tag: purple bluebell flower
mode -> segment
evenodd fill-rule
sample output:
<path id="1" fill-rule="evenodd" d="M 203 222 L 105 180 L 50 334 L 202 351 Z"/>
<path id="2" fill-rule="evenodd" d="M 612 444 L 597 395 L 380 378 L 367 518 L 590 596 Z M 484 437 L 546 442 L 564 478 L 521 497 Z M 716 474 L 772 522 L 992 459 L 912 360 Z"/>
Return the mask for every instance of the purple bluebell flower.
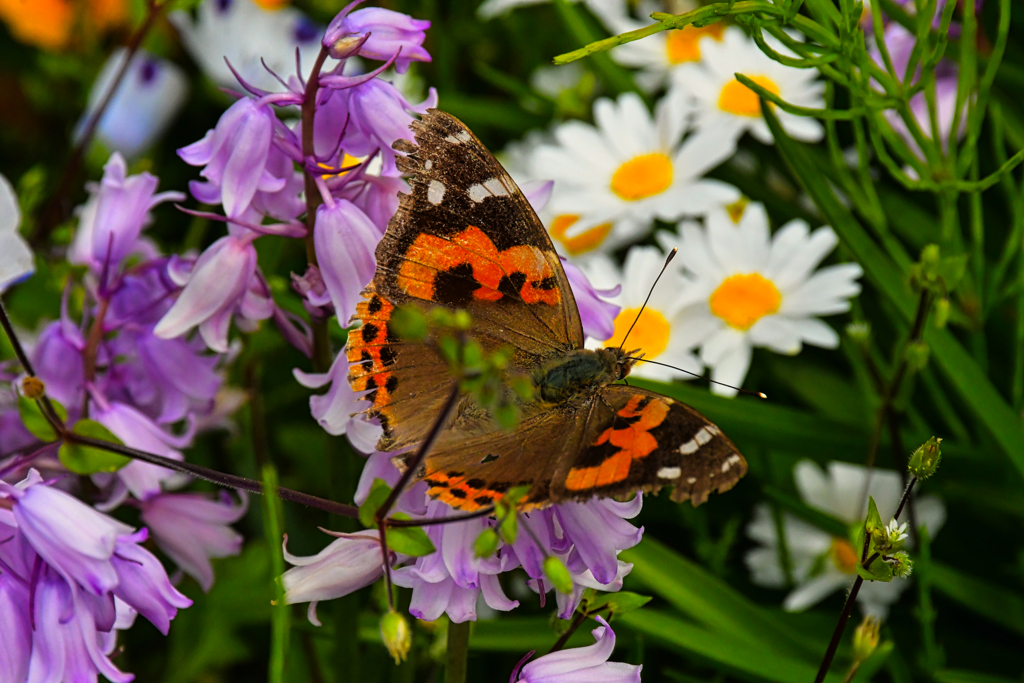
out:
<path id="1" fill-rule="evenodd" d="M 46 386 L 47 394 L 67 407 L 75 407 L 81 403 L 84 387 L 84 367 L 81 354 L 85 346 L 85 337 L 68 316 L 65 296 L 62 307 L 60 320 L 50 323 L 42 332 L 33 351 L 33 363 Z"/>
<path id="2" fill-rule="evenodd" d="M 135 676 L 120 671 L 108 658 L 116 644 L 112 631 L 116 622 L 116 609 L 113 597 L 79 600 L 65 581 L 46 568 L 35 586 L 31 657 L 27 681 L 95 681 L 99 673 L 113 683 L 129 683 Z"/>
<path id="3" fill-rule="evenodd" d="M 155 336 L 167 339 L 178 337 L 197 325 L 203 339 L 210 348 L 221 353 L 228 351 L 227 335 L 233 313 L 246 296 L 256 272 L 256 252 L 252 242 L 255 236 L 252 232 L 240 236 L 228 235 L 214 242 L 197 260 L 179 297 L 154 329 Z"/>
<path id="4" fill-rule="evenodd" d="M 395 154 L 391 146 L 397 139 L 412 139 L 409 127 L 413 120 L 412 112 L 423 114 L 437 103 L 437 94 L 433 87 L 424 102 L 417 105 L 410 104 L 392 83 L 379 79 L 374 79 L 355 87 L 333 90 L 320 96 L 324 98 L 319 105 L 315 122 L 315 149 L 319 156 L 333 155 L 340 140 L 345 152 L 354 157 L 364 157 L 379 151 L 383 163 L 382 176 L 396 176 Z"/>
<path id="5" fill-rule="evenodd" d="M 290 134 L 277 119 L 268 98 L 255 99 L 243 97 L 224 112 L 214 129 L 210 130 L 201 140 L 178 150 L 179 156 L 190 165 L 204 167 L 200 174 L 207 182 L 192 181 L 189 187 L 196 198 L 207 204 L 222 204 L 228 219 L 243 218 L 258 192 L 275 193 L 285 189 L 294 171 L 283 167 L 278 157 L 272 157 L 274 131 Z M 276 175 L 271 171 L 284 172 L 284 176 Z"/>
<path id="6" fill-rule="evenodd" d="M 334 311 L 331 299 L 318 266 L 310 264 L 302 276 L 291 273 L 292 288 L 302 298 L 303 306 L 313 320 L 322 321 L 330 317 Z"/>
<path id="7" fill-rule="evenodd" d="M 0 681 L 22 682 L 26 680 L 32 648 L 32 631 L 29 610 L 30 597 L 28 587 L 24 582 L 8 572 L 0 570 Z M 5 541 L 6 537 L 0 536 L 0 542 Z M 4 529 L 0 524 L 0 533 Z"/>
<path id="8" fill-rule="evenodd" d="M 361 300 L 361 292 L 373 277 L 375 270 L 375 250 L 383 235 L 379 227 L 353 203 L 345 199 L 334 199 L 327 194 L 324 203 L 317 208 L 314 232 L 314 244 L 322 278 L 340 324 L 344 327 L 355 313 L 357 303 Z"/>
<path id="9" fill-rule="evenodd" d="M 0 174 L 0 294 L 12 285 L 30 276 L 34 271 L 34 259 L 31 249 L 19 233 L 21 213 L 17 198 L 10 183 L 4 176 Z"/>
<path id="10" fill-rule="evenodd" d="M 560 257 L 580 314 L 585 336 L 598 341 L 608 340 L 614 334 L 614 321 L 622 307 L 607 301 L 619 295 L 621 285 L 611 289 L 596 289 L 590 282 L 586 275 L 576 266 L 565 259 Z"/>
<path id="11" fill-rule="evenodd" d="M 99 183 L 90 187 L 91 200 L 81 211 L 79 225 L 75 240 L 69 252 L 70 262 L 86 265 L 97 275 L 108 273 L 107 280 L 100 283 L 105 287 L 125 256 L 140 250 L 148 256 L 155 256 L 154 249 L 146 243 L 140 243 L 140 233 L 150 219 L 149 210 L 163 201 L 181 201 L 185 196 L 179 192 L 156 193 L 158 178 L 146 172 L 131 176 L 127 175 L 127 165 L 120 153 L 115 152 L 104 167 L 104 175 Z"/>
<path id="12" fill-rule="evenodd" d="M 596 643 L 586 647 L 563 650 L 545 655 L 531 662 L 517 666 L 510 678 L 510 683 L 580 683 L 584 682 L 601 683 L 640 683 L 642 666 L 608 661 L 615 647 L 615 635 L 609 624 L 600 615 L 595 619 L 601 625 L 592 631 Z M 524 660 L 530 658 L 531 652 Z"/>
<path id="13" fill-rule="evenodd" d="M 188 82 L 182 69 L 169 61 L 158 58 L 144 50 L 139 50 L 134 56 L 129 67 L 96 127 L 96 138 L 108 148 L 133 159 L 146 151 L 155 140 L 163 134 L 185 102 L 188 90 Z M 75 138 L 77 142 L 89 120 L 114 83 L 115 76 L 123 66 L 127 53 L 127 48 L 120 48 L 111 54 L 92 87 L 87 108 L 76 127 Z"/>
<path id="14" fill-rule="evenodd" d="M 341 11 L 329 24 L 321 44 L 330 51 L 332 57 L 343 59 L 354 54 L 370 59 L 387 60 L 398 54 L 395 64 L 397 73 L 405 73 L 412 61 L 431 61 L 431 57 L 422 46 L 425 36 L 424 31 L 430 27 L 430 21 L 413 19 L 407 15 L 383 8 L 366 8 L 351 12 L 352 8 L 358 3 L 354 2 Z M 358 45 L 358 51 L 352 52 L 353 45 Z"/>
<path id="15" fill-rule="evenodd" d="M 141 502 L 141 518 L 148 528 L 158 546 L 186 573 L 195 578 L 205 592 L 213 585 L 214 574 L 210 559 L 237 555 L 241 548 L 243 538 L 229 526 L 243 517 L 247 509 L 247 500 L 244 496 L 238 504 L 234 504 L 226 496 L 216 500 L 200 494 L 178 493 L 165 493 Z"/>
<path id="16" fill-rule="evenodd" d="M 308 617 L 311 624 L 320 625 L 316 615 L 316 607 L 319 601 L 341 597 L 373 583 L 383 575 L 383 565 L 378 530 L 366 530 L 340 536 L 314 556 L 294 556 L 286 548 L 287 536 L 283 545 L 284 559 L 294 566 L 282 575 L 281 582 L 285 590 L 284 600 L 288 604 L 309 602 Z"/>
<path id="17" fill-rule="evenodd" d="M 120 580 L 112 593 L 147 619 L 164 635 L 168 633 L 170 622 L 177 614 L 177 610 L 191 606 L 192 601 L 176 590 L 171 584 L 163 567 L 157 558 L 139 544 L 147 539 L 147 531 L 143 529 L 129 537 L 119 539 L 111 561 Z"/>
<path id="18" fill-rule="evenodd" d="M 365 213 L 383 234 L 391 218 L 397 211 L 399 203 L 399 193 L 408 191 L 408 184 L 401 177 L 379 176 L 364 174 L 351 179 L 336 190 L 332 189 L 337 197 L 349 200 Z M 331 187 L 330 181 L 327 186 Z"/>
<path id="19" fill-rule="evenodd" d="M 335 359 L 327 373 L 307 373 L 297 369 L 293 370 L 293 375 L 300 384 L 308 388 L 319 388 L 331 384 L 327 394 L 310 396 L 310 408 L 313 418 L 331 435 L 344 434 L 353 419 L 352 415 L 366 407 L 358 403 L 363 392 L 354 392 L 347 381 L 349 362 L 344 353 L 340 353 Z"/>

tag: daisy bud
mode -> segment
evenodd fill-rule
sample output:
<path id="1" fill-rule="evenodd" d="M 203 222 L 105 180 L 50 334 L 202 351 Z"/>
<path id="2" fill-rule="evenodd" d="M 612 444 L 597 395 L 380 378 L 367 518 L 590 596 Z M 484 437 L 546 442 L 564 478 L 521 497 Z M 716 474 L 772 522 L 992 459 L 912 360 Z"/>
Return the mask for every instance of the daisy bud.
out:
<path id="1" fill-rule="evenodd" d="M 854 632 L 853 643 L 853 656 L 855 661 L 860 662 L 866 659 L 873 653 L 877 646 L 879 641 L 879 631 L 880 623 L 877 617 L 868 614 Z"/>
<path id="2" fill-rule="evenodd" d="M 935 302 L 934 307 L 933 321 L 936 329 L 942 329 L 945 327 L 949 317 L 950 309 L 950 303 L 948 297 L 943 297 Z"/>
<path id="3" fill-rule="evenodd" d="M 382 640 L 397 665 L 406 659 L 411 646 L 412 635 L 408 623 L 402 615 L 395 611 L 390 611 L 381 618 L 380 631 Z"/>
<path id="4" fill-rule="evenodd" d="M 908 365 L 908 369 L 912 372 L 917 372 L 923 369 L 927 365 L 929 358 L 929 347 L 924 341 L 919 341 L 908 344 L 905 353 L 905 358 Z"/>
<path id="5" fill-rule="evenodd" d="M 565 565 L 556 557 L 552 555 L 547 557 L 543 563 L 543 567 L 544 573 L 553 586 L 562 593 L 569 594 L 573 592 L 573 584 L 572 579 Z"/>
<path id="6" fill-rule="evenodd" d="M 857 345 L 865 346 L 869 343 L 871 335 L 871 328 L 869 323 L 864 321 L 850 322 L 846 327 L 846 333 Z"/>
<path id="7" fill-rule="evenodd" d="M 920 480 L 924 480 L 932 476 L 935 472 L 941 460 L 941 453 L 940 444 L 943 439 L 933 436 L 929 440 L 915 451 L 911 457 L 908 466 L 908 470 L 910 474 Z"/>

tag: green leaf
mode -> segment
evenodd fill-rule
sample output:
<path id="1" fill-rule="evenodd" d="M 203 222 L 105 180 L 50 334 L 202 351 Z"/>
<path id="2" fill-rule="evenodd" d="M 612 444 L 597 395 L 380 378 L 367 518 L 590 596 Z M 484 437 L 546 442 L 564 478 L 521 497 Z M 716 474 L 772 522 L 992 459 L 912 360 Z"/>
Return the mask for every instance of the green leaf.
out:
<path id="1" fill-rule="evenodd" d="M 941 669 L 933 672 L 932 677 L 939 683 L 1017 683 L 1012 679 L 1006 678 L 986 673 L 960 669 Z"/>
<path id="2" fill-rule="evenodd" d="M 869 496 L 868 512 L 865 524 L 865 529 L 869 535 L 876 530 L 882 528 L 884 525 L 881 519 L 875 503 L 873 497 Z"/>
<path id="3" fill-rule="evenodd" d="M 573 587 L 573 582 L 568 570 L 559 558 L 552 556 L 548 556 L 543 563 L 543 567 L 545 575 L 556 589 L 564 594 L 568 594 L 572 593 Z"/>
<path id="4" fill-rule="evenodd" d="M 395 309 L 388 321 L 388 325 L 398 337 L 408 341 L 422 341 L 427 337 L 428 331 L 427 318 L 421 310 L 411 304 Z"/>
<path id="5" fill-rule="evenodd" d="M 494 529 L 489 528 L 482 531 L 474 542 L 474 553 L 477 558 L 485 558 L 493 555 L 496 551 L 500 540 L 497 533 Z"/>
<path id="6" fill-rule="evenodd" d="M 653 597 L 625 591 L 604 594 L 594 599 L 587 607 L 588 613 L 592 614 L 603 608 L 607 608 L 610 614 L 616 616 L 639 609 L 651 601 Z"/>
<path id="7" fill-rule="evenodd" d="M 130 458 L 98 448 L 75 443 L 65 442 L 60 446 L 58 456 L 63 465 L 76 474 L 89 475 L 101 472 L 115 472 L 131 462 Z M 72 433 L 117 444 L 123 444 L 120 440 L 102 425 L 95 421 L 86 419 L 78 421 L 72 429 Z"/>
<path id="8" fill-rule="evenodd" d="M 509 544 L 514 543 L 517 536 L 518 528 L 518 516 L 513 506 L 501 520 L 498 527 L 501 537 Z"/>
<path id="9" fill-rule="evenodd" d="M 875 558 L 868 568 L 864 566 L 858 561 L 856 566 L 856 570 L 859 576 L 866 580 L 871 581 L 891 582 L 893 578 L 892 570 L 888 563 L 884 562 L 879 558 Z"/>
<path id="10" fill-rule="evenodd" d="M 927 577 L 932 587 L 968 609 L 1020 635 L 1024 635 L 1024 597 L 1019 593 L 990 583 L 938 562 L 932 560 L 927 569 Z"/>
<path id="11" fill-rule="evenodd" d="M 775 140 L 776 146 L 833 229 L 863 268 L 866 276 L 889 300 L 907 325 L 911 324 L 916 312 L 916 303 L 909 290 L 904 275 L 881 248 L 875 243 L 856 219 L 839 201 L 831 188 L 809 159 L 803 145 L 798 144 L 786 134 L 770 107 L 763 106 L 762 112 Z M 932 358 L 978 419 L 989 431 L 1020 473 L 1024 476 L 1024 431 L 1019 416 L 1003 398 L 975 361 L 964 349 L 948 329 L 939 330 L 929 326 L 925 328 L 924 339 L 931 349 Z"/>
<path id="12" fill-rule="evenodd" d="M 371 490 L 366 499 L 359 509 L 359 520 L 366 528 L 376 528 L 377 525 L 375 517 L 378 510 L 383 504 L 391 493 L 391 488 L 383 479 L 376 478 L 371 486 Z"/>
<path id="13" fill-rule="evenodd" d="M 44 442 L 53 442 L 59 439 L 57 433 L 43 414 L 38 402 L 19 395 L 19 413 L 23 424 L 35 437 Z M 61 421 L 66 423 L 67 413 L 64 407 L 58 402 L 51 398 L 51 403 Z"/>
<path id="14" fill-rule="evenodd" d="M 400 527 L 392 528 L 388 527 L 386 535 L 387 546 L 396 552 L 415 557 L 430 555 L 436 550 L 426 533 L 421 527 Z M 410 520 L 409 516 L 403 513 L 397 513 L 391 516 L 397 520 Z"/>

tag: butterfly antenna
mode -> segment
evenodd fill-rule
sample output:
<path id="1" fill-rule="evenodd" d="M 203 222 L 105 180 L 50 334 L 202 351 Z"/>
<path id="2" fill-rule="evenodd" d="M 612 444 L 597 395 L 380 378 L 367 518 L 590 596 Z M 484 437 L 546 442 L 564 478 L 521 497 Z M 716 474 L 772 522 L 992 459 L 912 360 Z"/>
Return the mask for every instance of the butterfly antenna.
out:
<path id="1" fill-rule="evenodd" d="M 673 369 L 690 375 L 696 378 L 703 378 L 702 375 L 668 364 L 642 358 L 643 357 L 627 357 L 627 360 L 645 362 Z M 715 384 L 735 390 L 740 393 L 755 396 L 762 399 L 767 400 L 767 395 L 762 392 L 747 390 L 714 380 L 708 379 L 710 383 Z"/>
<path id="2" fill-rule="evenodd" d="M 626 340 L 642 314 L 658 282 L 670 263 L 678 252 L 678 248 L 674 248 L 667 256 L 663 266 L 657 277 L 652 285 L 650 290 L 641 308 L 620 344 L 619 349 L 621 350 Z"/>

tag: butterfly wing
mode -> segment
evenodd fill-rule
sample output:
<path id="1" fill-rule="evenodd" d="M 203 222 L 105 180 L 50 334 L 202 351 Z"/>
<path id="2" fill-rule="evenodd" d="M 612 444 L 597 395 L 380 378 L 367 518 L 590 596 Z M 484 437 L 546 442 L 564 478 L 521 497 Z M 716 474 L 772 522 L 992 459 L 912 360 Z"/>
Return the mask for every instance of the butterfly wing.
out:
<path id="1" fill-rule="evenodd" d="M 350 333 L 346 351 L 352 366 L 349 378 L 354 390 L 367 391 L 368 415 L 379 418 L 385 430 L 379 448 L 390 451 L 421 440 L 452 387 L 446 364 L 426 345 L 402 343 L 390 330 L 388 322 L 393 308 L 410 303 L 426 310 L 437 306 L 467 309 L 473 318 L 472 335 L 490 352 L 507 345 L 513 349 L 512 365 L 526 372 L 552 357 L 583 345 L 582 325 L 572 291 L 546 231 L 522 192 L 480 141 L 454 116 L 432 109 L 422 120 L 412 124 L 417 144 L 399 140 L 394 147 L 407 155 L 398 159 L 398 165 L 407 176 L 411 192 L 400 196 L 400 205 L 376 251 L 377 271 L 355 316 L 364 324 Z"/>
<path id="2" fill-rule="evenodd" d="M 610 385 L 601 389 L 591 408 L 583 444 L 554 472 L 550 487 L 552 501 L 626 495 L 638 490 L 655 491 L 666 485 L 673 485 L 672 499 L 678 502 L 690 500 L 695 507 L 705 501 L 711 491 L 723 492 L 731 489 L 747 470 L 746 462 L 731 441 L 712 423 L 687 405 L 651 391 L 622 385 Z"/>
<path id="3" fill-rule="evenodd" d="M 472 511 L 488 504 L 513 485 L 533 484 L 525 501 L 527 509 L 566 501 L 633 494 L 639 490 L 653 492 L 664 486 L 673 485 L 672 499 L 678 502 L 690 500 L 694 506 L 704 503 L 711 491 L 726 492 L 745 474 L 748 465 L 729 439 L 713 424 L 687 405 L 653 392 L 621 385 L 610 385 L 569 409 L 540 410 L 525 418 L 513 432 L 494 431 L 467 439 L 447 432 L 431 451 L 416 479 L 429 482 L 429 494 L 458 509 Z"/>

